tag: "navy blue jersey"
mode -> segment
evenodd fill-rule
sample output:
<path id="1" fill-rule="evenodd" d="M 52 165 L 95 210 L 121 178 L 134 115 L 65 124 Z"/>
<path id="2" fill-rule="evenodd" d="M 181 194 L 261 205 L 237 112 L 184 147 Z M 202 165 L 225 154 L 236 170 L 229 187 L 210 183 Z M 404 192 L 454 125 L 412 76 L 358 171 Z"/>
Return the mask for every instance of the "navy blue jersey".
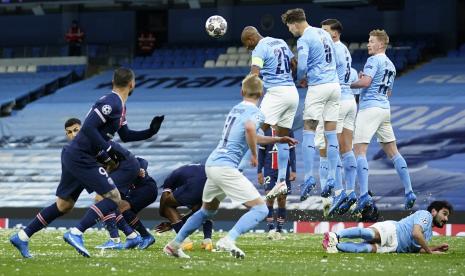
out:
<path id="1" fill-rule="evenodd" d="M 88 113 L 79 133 L 74 140 L 70 142 L 70 147 L 75 148 L 93 155 L 97 155 L 101 150 L 107 151 L 110 147 L 109 140 L 113 138 L 115 133 L 119 130 L 125 120 L 125 108 L 122 100 L 118 94 L 112 92 L 100 98 L 92 107 Z"/>
<path id="2" fill-rule="evenodd" d="M 267 145 L 259 145 L 257 173 L 262 173 L 264 169 L 264 174 L 273 176 L 278 174 L 278 169 L 277 144 L 271 144 Z M 295 147 L 290 147 L 290 151 L 288 167 L 291 167 L 292 172 L 296 172 L 296 162 Z M 275 131 L 271 128 L 265 131 L 265 136 L 275 136 Z M 293 138 L 293 132 L 294 131 L 290 130 L 289 136 Z M 289 176 L 285 177 L 288 178 Z"/>
<path id="3" fill-rule="evenodd" d="M 202 195 L 205 184 L 207 179 L 205 171 L 205 166 L 197 164 L 188 164 L 190 165 L 185 165 L 173 171 L 165 180 L 163 185 L 163 189 L 166 190 L 168 189 L 172 191 L 174 197 L 180 206 L 186 206 L 191 207 L 202 203 Z"/>

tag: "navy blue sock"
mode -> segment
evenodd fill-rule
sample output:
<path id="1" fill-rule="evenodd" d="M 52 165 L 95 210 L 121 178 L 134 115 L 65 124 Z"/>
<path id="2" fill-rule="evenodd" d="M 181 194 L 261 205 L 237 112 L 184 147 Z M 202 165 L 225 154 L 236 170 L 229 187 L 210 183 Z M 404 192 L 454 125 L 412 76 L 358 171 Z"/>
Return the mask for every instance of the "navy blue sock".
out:
<path id="1" fill-rule="evenodd" d="M 286 208 L 278 208 L 277 213 L 277 232 L 281 232 L 284 224 L 285 223 L 286 213 Z"/>
<path id="2" fill-rule="evenodd" d="M 105 216 L 113 212 L 117 209 L 117 205 L 114 201 L 110 199 L 105 198 L 97 203 L 91 206 L 85 215 L 81 220 L 76 227 L 79 231 L 84 232 L 95 224 L 98 219 L 103 220 Z"/>
<path id="3" fill-rule="evenodd" d="M 116 212 L 117 217 L 116 218 L 116 222 L 118 229 L 119 229 L 127 236 L 133 233 L 134 231 L 134 230 L 127 222 L 124 218 L 122 214 L 118 211 L 119 212 Z"/>
<path id="4" fill-rule="evenodd" d="M 145 237 L 150 235 L 146 228 L 140 220 L 138 216 L 131 210 L 127 210 L 122 213 L 125 221 L 129 223 L 130 226 L 138 232 L 141 236 Z"/>
<path id="5" fill-rule="evenodd" d="M 54 220 L 64 214 L 58 210 L 56 203 L 53 203 L 53 204 L 41 210 L 36 216 L 28 225 L 24 230 L 28 237 L 30 237 L 35 233 L 39 231 L 45 227 Z"/>
<path id="6" fill-rule="evenodd" d="M 211 220 L 207 220 L 203 223 L 203 227 L 204 239 L 211 239 L 212 235 L 212 231 L 213 223 Z"/>
<path id="7" fill-rule="evenodd" d="M 267 206 L 268 210 L 268 214 L 266 218 L 267 225 L 268 231 L 273 230 L 275 228 L 274 223 L 274 210 L 273 206 Z"/>
<path id="8" fill-rule="evenodd" d="M 119 234 L 118 229 L 116 225 L 116 217 L 115 213 L 111 213 L 103 218 L 102 222 L 103 222 L 106 229 L 109 232 L 110 238 L 119 238 Z"/>
<path id="9" fill-rule="evenodd" d="M 181 229 L 184 224 L 184 221 L 180 220 L 182 221 L 175 222 L 177 223 L 173 223 L 171 224 L 172 230 L 173 228 L 175 232 L 178 233 L 180 229 Z"/>

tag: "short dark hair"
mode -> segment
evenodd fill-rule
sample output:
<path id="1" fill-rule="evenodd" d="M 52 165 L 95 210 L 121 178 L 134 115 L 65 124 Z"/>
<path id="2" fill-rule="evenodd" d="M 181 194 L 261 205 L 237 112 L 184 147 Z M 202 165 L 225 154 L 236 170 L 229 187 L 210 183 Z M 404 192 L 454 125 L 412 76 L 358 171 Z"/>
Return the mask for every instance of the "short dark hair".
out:
<path id="1" fill-rule="evenodd" d="M 71 126 L 75 124 L 81 125 L 81 121 L 77 118 L 72 118 L 68 119 L 65 123 L 64 127 L 66 128 Z"/>
<path id="2" fill-rule="evenodd" d="M 450 214 L 451 212 L 452 214 L 453 209 L 452 205 L 447 201 L 434 201 L 428 206 L 427 210 L 430 212 L 434 209 L 437 211 L 439 211 L 444 208 L 448 210 Z"/>
<path id="3" fill-rule="evenodd" d="M 284 24 L 288 24 L 299 23 L 306 21 L 306 18 L 304 10 L 300 8 L 295 8 L 297 9 L 292 9 L 288 10 L 283 14 L 281 15 L 282 21 Z"/>
<path id="4" fill-rule="evenodd" d="M 331 30 L 335 30 L 339 32 L 339 34 L 341 34 L 343 30 L 342 24 L 336 19 L 327 19 L 321 22 L 322 27 L 324 25 L 329 25 Z"/>
<path id="5" fill-rule="evenodd" d="M 113 85 L 117 87 L 125 87 L 133 80 L 135 76 L 133 71 L 130 69 L 123 67 L 119 67 L 114 71 L 113 78 Z"/>

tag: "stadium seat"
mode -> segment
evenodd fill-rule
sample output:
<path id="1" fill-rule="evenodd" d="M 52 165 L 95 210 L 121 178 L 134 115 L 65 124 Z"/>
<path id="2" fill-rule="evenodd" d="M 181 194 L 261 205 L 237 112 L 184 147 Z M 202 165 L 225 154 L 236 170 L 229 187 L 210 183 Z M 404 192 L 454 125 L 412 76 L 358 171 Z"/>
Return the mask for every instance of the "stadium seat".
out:
<path id="1" fill-rule="evenodd" d="M 211 68 L 215 67 L 215 61 L 213 60 L 206 60 L 204 64 L 204 67 L 207 68 Z"/>
<path id="2" fill-rule="evenodd" d="M 37 70 L 37 66 L 35 65 L 28 65 L 26 71 L 30 73 L 35 73 Z"/>
<path id="3" fill-rule="evenodd" d="M 227 60 L 232 60 L 237 61 L 239 58 L 239 54 L 228 54 Z"/>
<path id="4" fill-rule="evenodd" d="M 227 61 L 225 66 L 228 67 L 236 67 L 237 63 L 237 61 L 235 60 L 229 60 Z"/>
<path id="5" fill-rule="evenodd" d="M 353 50 L 359 49 L 360 48 L 360 44 L 357 42 L 351 42 L 348 47 L 348 49 L 352 51 Z"/>
<path id="6" fill-rule="evenodd" d="M 248 53 L 248 52 L 247 48 L 243 47 L 239 47 L 237 51 L 238 54 L 241 54 Z"/>
<path id="7" fill-rule="evenodd" d="M 17 66 L 13 65 L 9 65 L 11 66 L 7 66 L 7 73 L 16 73 L 17 71 Z"/>
<path id="8" fill-rule="evenodd" d="M 224 60 L 217 60 L 215 64 L 215 67 L 225 67 L 226 65 L 226 61 Z"/>
<path id="9" fill-rule="evenodd" d="M 23 73 L 27 71 L 27 66 L 23 65 L 19 65 L 17 68 L 17 72 L 19 73 Z"/>
<path id="10" fill-rule="evenodd" d="M 237 51 L 237 47 L 231 46 L 232 47 L 228 47 L 226 51 L 227 54 L 237 54 L 238 50 Z"/>
<path id="11" fill-rule="evenodd" d="M 220 54 L 217 59 L 217 61 L 224 61 L 228 60 L 228 54 Z"/>

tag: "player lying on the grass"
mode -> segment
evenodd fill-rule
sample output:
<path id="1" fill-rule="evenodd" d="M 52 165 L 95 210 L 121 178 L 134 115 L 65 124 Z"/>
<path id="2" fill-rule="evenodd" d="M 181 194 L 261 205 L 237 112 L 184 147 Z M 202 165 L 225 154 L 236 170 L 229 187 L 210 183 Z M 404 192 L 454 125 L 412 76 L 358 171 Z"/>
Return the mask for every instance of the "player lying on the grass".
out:
<path id="1" fill-rule="evenodd" d="M 163 192 L 160 199 L 160 203 L 159 212 L 160 216 L 167 218 L 170 222 L 162 222 L 154 229 L 160 233 L 173 229 L 177 234 L 191 214 L 199 210 L 202 204 L 202 194 L 207 178 L 205 172 L 205 166 L 198 164 L 188 164 L 178 168 L 169 174 L 165 180 L 163 186 Z M 208 219 L 203 224 L 204 239 L 201 244 L 201 248 L 210 251 L 212 250 L 213 246 L 211 238 L 212 232 L 213 222 Z M 182 250 L 192 250 L 194 242 L 186 240 L 182 246 Z M 176 208 L 185 206 L 190 209 L 189 213 L 182 216 Z"/>
<path id="2" fill-rule="evenodd" d="M 120 206 L 118 215 L 114 214 L 107 216 L 102 220 L 110 235 L 110 239 L 105 243 L 96 247 L 99 249 L 128 249 L 136 247 L 141 249 L 145 249 L 155 242 L 154 237 L 150 234 L 137 216 L 138 212 L 155 201 L 158 193 L 157 187 L 155 181 L 150 177 L 146 171 L 148 163 L 143 158 L 138 158 L 115 142 L 111 141 L 109 143 L 125 156 L 125 160 L 120 161 L 117 169 L 108 173 L 115 183 L 122 197 L 122 206 Z M 66 121 L 65 126 L 66 136 L 69 141 L 73 140 L 79 131 L 81 126 L 80 120 L 76 118 L 72 118 Z M 119 235 L 118 228 L 125 234 L 127 238 L 124 246 L 121 242 Z M 96 202 L 100 201 L 104 198 L 97 194 L 96 197 Z M 130 226 L 126 221 L 130 221 Z M 136 233 L 133 228 L 138 231 Z M 130 200 L 128 195 L 131 195 Z"/>
<path id="3" fill-rule="evenodd" d="M 445 243 L 438 246 L 427 246 L 433 235 L 432 230 L 433 226 L 441 228 L 447 223 L 449 216 L 453 210 L 451 204 L 446 201 L 433 201 L 426 210 L 420 210 L 399 221 L 386 221 L 376 223 L 367 228 L 355 227 L 341 230 L 337 232 L 328 232 L 324 234 L 324 238 L 322 244 L 328 253 L 344 252 L 359 253 L 387 253 L 391 252 L 406 253 L 441 253 L 447 251 L 449 246 Z M 364 241 L 359 243 L 347 242 L 339 242 L 342 238 L 357 239 L 363 239 Z"/>
<path id="4" fill-rule="evenodd" d="M 294 139 L 286 136 L 282 137 L 269 137 L 256 134 L 264 120 L 264 116 L 256 105 L 263 94 L 263 83 L 257 75 L 249 74 L 242 82 L 242 91 L 243 101 L 232 108 L 226 119 L 221 139 L 217 147 L 210 155 L 205 164 L 207 178 L 202 197 L 202 208 L 189 218 L 173 240 L 166 245 L 163 250 L 168 255 L 176 257 L 189 258 L 181 248 L 183 241 L 191 234 L 200 227 L 205 220 L 210 219 L 216 214 L 220 203 L 226 196 L 235 202 L 239 202 L 250 209 L 238 221 L 225 237 L 219 240 L 216 245 L 217 249 L 230 252 L 235 258 L 244 258 L 244 252 L 236 246 L 235 242 L 238 237 L 252 229 L 267 216 L 268 210 L 261 196 L 253 184 L 238 170 L 238 166 L 246 151 L 250 148 L 251 156 L 251 164 L 254 168 L 258 164 L 256 144 L 288 143 L 291 147 L 298 142 Z"/>
<path id="5" fill-rule="evenodd" d="M 274 206 L 275 198 L 266 198 L 266 204 L 268 208 L 268 214 L 266 220 L 267 221 L 268 235 L 269 239 L 277 240 L 281 239 L 282 228 L 285 222 L 286 214 L 286 206 L 287 194 L 291 194 L 291 181 L 296 180 L 296 164 L 295 147 L 290 147 L 289 159 L 287 163 L 287 169 L 285 182 L 287 186 L 287 193 L 278 195 L 277 200 L 278 207 L 275 221 L 274 216 Z M 270 145 L 260 146 L 259 145 L 257 174 L 258 176 L 258 183 L 264 186 L 265 194 L 268 194 L 275 186 L 279 182 L 278 171 L 279 159 L 277 156 L 277 147 L 275 143 Z M 269 128 L 263 133 L 267 136 L 277 136 L 273 128 Z M 293 131 L 289 130 L 289 136 L 293 138 Z"/>
<path id="6" fill-rule="evenodd" d="M 117 168 L 119 162 L 125 159 L 124 155 L 110 145 L 110 141 L 117 131 L 121 139 L 126 142 L 131 141 L 144 140 L 156 134 L 160 127 L 164 116 L 154 117 L 148 129 L 141 131 L 132 131 L 127 125 L 125 104 L 135 87 L 135 77 L 132 70 L 125 68 L 119 68 L 114 71 L 112 82 L 113 86 L 112 92 L 98 99 L 88 113 L 81 130 L 71 142 L 63 147 L 61 156 L 62 170 L 61 179 L 57 189 L 57 202 L 43 209 L 25 230 L 11 237 L 10 241 L 21 253 L 25 257 L 30 257 L 28 246 L 28 238 L 71 209 L 83 190 L 86 189 L 88 193 L 95 192 L 105 198 L 91 206 L 77 225 L 64 234 L 64 240 L 78 251 L 82 256 L 91 257 L 84 245 L 83 233 L 95 224 L 98 219 L 103 219 L 116 211 L 121 203 L 121 196 L 112 179 L 102 165 L 96 161 L 98 157 L 103 162 L 106 168 L 113 169 Z"/>

